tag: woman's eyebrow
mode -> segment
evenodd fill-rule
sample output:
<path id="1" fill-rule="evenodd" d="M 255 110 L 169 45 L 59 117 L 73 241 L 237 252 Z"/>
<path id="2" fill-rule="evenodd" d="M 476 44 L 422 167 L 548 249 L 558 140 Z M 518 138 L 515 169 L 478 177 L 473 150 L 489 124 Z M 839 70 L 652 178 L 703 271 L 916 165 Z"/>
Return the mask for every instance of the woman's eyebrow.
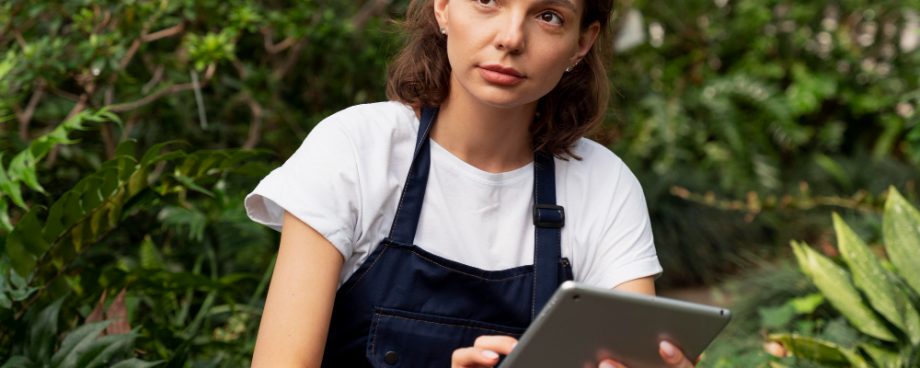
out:
<path id="1" fill-rule="evenodd" d="M 577 10 L 576 6 L 572 1 L 568 0 L 540 0 L 536 3 L 541 4 L 553 4 L 562 6 L 568 8 L 573 12 L 577 12 Z"/>

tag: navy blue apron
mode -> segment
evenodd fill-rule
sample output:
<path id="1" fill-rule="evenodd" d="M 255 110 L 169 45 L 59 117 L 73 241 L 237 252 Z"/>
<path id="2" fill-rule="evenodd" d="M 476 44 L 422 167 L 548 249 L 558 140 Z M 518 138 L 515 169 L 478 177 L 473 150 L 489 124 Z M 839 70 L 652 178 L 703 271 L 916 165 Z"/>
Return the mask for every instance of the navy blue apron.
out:
<path id="1" fill-rule="evenodd" d="M 483 335 L 507 335 L 519 337 L 562 281 L 573 279 L 569 261 L 561 257 L 561 228 L 565 222 L 563 208 L 556 205 L 554 163 L 551 155 L 539 153 L 534 156 L 534 202 L 533 213 L 535 229 L 534 264 L 496 271 L 483 270 L 434 255 L 413 244 L 426 188 L 430 164 L 429 133 L 438 112 L 437 108 L 424 108 L 422 112 L 414 156 L 392 226 L 388 235 L 339 289 L 336 294 L 322 367 L 449 367 L 453 350 L 472 345 L 476 337 Z"/>

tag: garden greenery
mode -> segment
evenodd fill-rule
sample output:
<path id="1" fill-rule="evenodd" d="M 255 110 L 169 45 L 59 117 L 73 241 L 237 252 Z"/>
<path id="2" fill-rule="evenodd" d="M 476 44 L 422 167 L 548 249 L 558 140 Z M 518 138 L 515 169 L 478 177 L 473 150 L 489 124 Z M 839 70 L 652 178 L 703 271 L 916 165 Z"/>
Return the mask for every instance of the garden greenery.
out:
<path id="1" fill-rule="evenodd" d="M 0 364 L 11 367 L 54 366 L 245 366 L 249 362 L 278 235 L 246 219 L 241 200 L 258 179 L 292 153 L 317 121 L 346 106 L 384 99 L 385 67 L 401 41 L 392 21 L 404 15 L 407 0 L 328 1 L 180 0 L 128 1 L 0 1 L 0 327 Z M 665 270 L 662 285 L 693 285 L 714 280 L 752 261 L 781 255 L 787 238 L 816 239 L 824 233 L 826 207 L 870 213 L 882 207 L 880 192 L 892 184 L 914 199 L 920 161 L 920 65 L 918 0 L 882 1 L 689 0 L 677 2 L 619 1 L 613 18 L 616 54 L 610 65 L 610 79 L 615 91 L 604 129 L 593 136 L 622 156 L 643 183 L 653 218 L 656 241 Z M 895 325 L 886 319 L 881 324 L 900 339 Z"/>

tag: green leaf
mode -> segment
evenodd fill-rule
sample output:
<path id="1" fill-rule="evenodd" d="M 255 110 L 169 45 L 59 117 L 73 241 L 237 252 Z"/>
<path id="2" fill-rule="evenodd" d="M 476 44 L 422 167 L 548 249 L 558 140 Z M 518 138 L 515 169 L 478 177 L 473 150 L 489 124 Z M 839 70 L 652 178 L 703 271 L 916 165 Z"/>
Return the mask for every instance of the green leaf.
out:
<path id="1" fill-rule="evenodd" d="M 23 276 L 29 275 L 35 266 L 37 259 L 51 246 L 42 236 L 42 226 L 37 217 L 37 210 L 32 210 L 25 215 L 14 228 L 10 234 L 6 239 L 6 251 L 16 272 Z"/>
<path id="2" fill-rule="evenodd" d="M 13 228 L 9 215 L 8 210 L 9 210 L 7 202 L 1 192 L 0 194 L 0 229 L 0 233 L 6 232 L 10 232 Z"/>
<path id="3" fill-rule="evenodd" d="M 760 316 L 762 326 L 769 329 L 772 328 L 779 328 L 788 324 L 795 317 L 796 313 L 795 309 L 788 304 L 784 304 L 778 307 L 762 308 L 757 309 Z"/>
<path id="4" fill-rule="evenodd" d="M 865 352 L 875 363 L 874 367 L 885 368 L 898 368 L 902 367 L 902 363 L 899 354 L 896 352 L 872 345 L 868 344 L 861 344 L 858 348 Z"/>
<path id="5" fill-rule="evenodd" d="M 886 249 L 890 260 L 897 270 L 899 274 L 916 293 L 920 294 L 920 268 L 917 263 L 920 258 L 920 212 L 909 203 L 895 188 L 891 187 L 886 201 L 883 222 L 883 232 Z"/>
<path id="6" fill-rule="evenodd" d="M 825 302 L 826 298 L 820 293 L 814 293 L 795 298 L 789 301 L 788 304 L 791 305 L 797 314 L 807 315 L 813 313 L 819 306 Z"/>
<path id="7" fill-rule="evenodd" d="M 21 190 L 19 186 L 18 182 L 15 178 L 8 176 L 6 171 L 3 166 L 2 161 L 2 153 L 0 153 L 0 193 L 4 194 L 11 198 L 12 202 L 21 208 L 27 208 L 22 196 Z"/>
<path id="8" fill-rule="evenodd" d="M 162 161 L 170 160 L 176 157 L 180 157 L 185 155 L 185 153 L 181 151 L 175 151 L 164 153 L 160 153 L 169 146 L 181 146 L 188 145 L 184 142 L 174 140 L 172 141 L 162 142 L 154 145 L 146 151 L 143 157 L 139 162 L 141 166 L 147 166 Z"/>
<path id="9" fill-rule="evenodd" d="M 839 247 L 842 256 L 849 266 L 856 284 L 859 289 L 863 291 L 872 307 L 894 325 L 908 334 L 915 345 L 920 341 L 920 316 L 907 295 L 897 286 L 897 280 L 893 279 L 866 245 L 838 214 L 833 213 L 833 221 Z"/>
<path id="10" fill-rule="evenodd" d="M 143 189 L 147 187 L 147 176 L 148 172 L 146 167 L 143 167 L 133 172 L 128 180 L 128 197 L 133 196 L 139 192 Z"/>
<path id="11" fill-rule="evenodd" d="M 67 296 L 60 298 L 41 311 L 38 316 L 30 321 L 31 325 L 28 337 L 31 357 L 35 362 L 47 363 L 52 354 L 57 337 L 58 329 L 58 316 L 62 305 Z"/>
<path id="12" fill-rule="evenodd" d="M 36 167 L 37 161 L 36 159 L 29 150 L 24 150 L 18 154 L 11 160 L 8 172 L 9 176 L 15 181 L 22 181 L 31 189 L 42 193 L 46 193 L 39 183 L 36 172 Z"/>
<path id="13" fill-rule="evenodd" d="M 135 358 L 131 358 L 133 359 L 124 360 L 112 366 L 111 368 L 146 368 L 153 367 L 159 365 L 163 363 L 163 361 L 157 361 L 149 362 L 141 360 Z"/>
<path id="14" fill-rule="evenodd" d="M 103 330 L 109 325 L 111 321 L 102 321 L 100 322 L 86 324 L 70 332 L 64 339 L 59 350 L 52 356 L 51 365 L 58 367 L 73 367 L 77 362 L 81 353 L 95 341 Z"/>
<path id="15" fill-rule="evenodd" d="M 829 259 L 810 248 L 806 244 L 793 241 L 792 245 L 795 256 L 802 270 L 825 296 L 831 304 L 859 330 L 868 335 L 887 341 L 898 341 L 869 307 L 863 303 L 861 296 L 851 282 L 849 273 Z"/>
<path id="16" fill-rule="evenodd" d="M 172 176 L 187 188 L 192 190 L 206 195 L 210 197 L 215 197 L 214 193 L 199 185 L 191 178 L 187 176 L 178 174 Z"/>
<path id="17" fill-rule="evenodd" d="M 143 269 L 161 269 L 164 267 L 164 263 L 158 250 L 149 235 L 144 237 L 144 239 L 140 247 L 140 264 Z"/>
<path id="18" fill-rule="evenodd" d="M 35 363 L 26 357 L 24 356 L 11 356 L 0 368 L 30 368 L 35 366 Z"/>
<path id="19" fill-rule="evenodd" d="M 792 355 L 827 366 L 838 367 L 869 367 L 866 361 L 854 351 L 843 347 L 833 343 L 810 337 L 793 334 L 774 334 L 767 337 L 771 340 L 781 343 Z"/>
<path id="20" fill-rule="evenodd" d="M 86 368 L 107 367 L 111 365 L 111 360 L 114 355 L 125 352 L 130 350 L 137 335 L 135 332 L 128 333 L 107 335 L 94 341 L 81 352 L 78 360 L 73 368 Z"/>
<path id="21" fill-rule="evenodd" d="M 134 157 L 136 153 L 136 145 L 137 141 L 134 139 L 129 139 L 122 142 L 116 147 L 115 153 L 115 157 L 122 156 Z"/>

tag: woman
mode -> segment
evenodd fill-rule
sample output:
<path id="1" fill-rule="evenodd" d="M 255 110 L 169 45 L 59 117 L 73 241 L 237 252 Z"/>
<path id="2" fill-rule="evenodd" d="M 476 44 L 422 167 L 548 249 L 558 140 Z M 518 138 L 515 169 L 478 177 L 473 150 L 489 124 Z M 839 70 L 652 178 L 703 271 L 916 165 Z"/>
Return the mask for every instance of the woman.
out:
<path id="1" fill-rule="evenodd" d="M 560 283 L 567 279 L 623 290 L 654 294 L 653 277 L 660 273 L 641 187 L 623 163 L 606 148 L 581 137 L 603 118 L 608 93 L 606 75 L 597 45 L 606 44 L 605 33 L 612 5 L 612 0 L 413 0 L 407 15 L 408 43 L 389 69 L 388 96 L 394 101 L 350 107 L 320 122 L 289 161 L 266 177 L 246 200 L 247 213 L 256 221 L 282 230 L 281 244 L 260 327 L 252 365 L 258 366 L 356 367 L 374 365 L 479 367 L 496 365 Z M 665 342 L 660 348 L 664 360 L 675 367 L 691 366 L 678 349 Z M 600 366 L 619 364 L 606 359 Z"/>

